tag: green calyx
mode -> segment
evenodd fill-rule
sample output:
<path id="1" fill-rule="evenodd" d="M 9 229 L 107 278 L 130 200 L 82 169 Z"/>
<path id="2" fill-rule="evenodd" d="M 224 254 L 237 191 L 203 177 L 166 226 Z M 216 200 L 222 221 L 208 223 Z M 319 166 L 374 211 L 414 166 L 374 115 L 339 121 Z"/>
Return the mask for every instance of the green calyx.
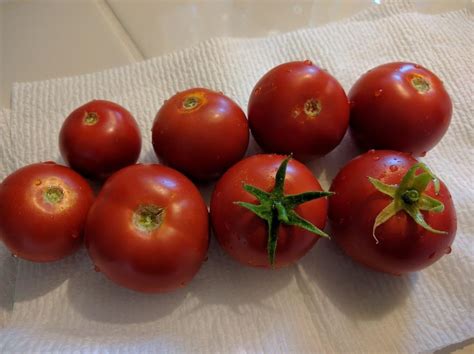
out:
<path id="1" fill-rule="evenodd" d="M 389 196 L 394 199 L 377 215 L 373 228 L 373 236 L 378 244 L 379 241 L 375 235 L 376 228 L 388 220 L 402 210 L 406 212 L 416 223 L 432 233 L 443 234 L 447 232 L 434 229 L 426 222 L 421 211 L 440 212 L 444 211 L 444 206 L 442 202 L 427 195 L 424 192 L 431 180 L 434 185 L 435 193 L 439 194 L 440 184 L 438 178 L 434 175 L 424 163 L 415 163 L 407 172 L 399 185 L 389 185 L 371 177 L 367 178 L 377 190 Z M 420 168 L 423 172 L 417 175 L 416 173 Z"/>
<path id="2" fill-rule="evenodd" d="M 320 191 L 313 191 L 292 195 L 284 195 L 284 185 L 287 166 L 291 156 L 283 160 L 276 173 L 274 189 L 270 192 L 264 191 L 252 185 L 244 184 L 243 188 L 258 199 L 259 204 L 255 204 L 244 202 L 236 202 L 236 204 L 249 210 L 267 222 L 268 229 L 267 252 L 270 264 L 274 267 L 278 238 L 278 229 L 281 224 L 299 227 L 320 236 L 329 238 L 329 236 L 310 222 L 298 215 L 294 209 L 299 205 L 312 200 L 333 195 L 335 193 Z"/>

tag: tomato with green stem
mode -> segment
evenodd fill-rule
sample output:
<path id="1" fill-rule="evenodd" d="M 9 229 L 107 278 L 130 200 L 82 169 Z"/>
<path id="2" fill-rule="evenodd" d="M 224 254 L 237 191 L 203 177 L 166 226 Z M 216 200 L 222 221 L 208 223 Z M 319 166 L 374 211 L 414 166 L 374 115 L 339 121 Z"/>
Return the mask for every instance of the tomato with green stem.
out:
<path id="1" fill-rule="evenodd" d="M 265 268 L 286 266 L 298 260 L 312 248 L 320 236 L 328 237 L 322 230 L 325 226 L 327 214 L 327 200 L 323 198 L 333 193 L 323 191 L 317 179 L 304 164 L 281 155 L 263 154 L 252 156 L 239 162 L 226 172 L 218 182 L 212 195 L 210 209 L 213 228 L 218 241 L 222 248 L 236 260 L 246 265 Z"/>
<path id="2" fill-rule="evenodd" d="M 451 196 L 446 186 L 425 165 L 406 153 L 384 150 L 372 150 L 355 158 L 342 168 L 332 183 L 331 190 L 336 193 L 329 203 L 329 218 L 331 223 L 333 240 L 353 259 L 375 270 L 397 275 L 420 270 L 435 262 L 451 250 L 451 245 L 455 236 L 457 224 L 455 210 Z"/>

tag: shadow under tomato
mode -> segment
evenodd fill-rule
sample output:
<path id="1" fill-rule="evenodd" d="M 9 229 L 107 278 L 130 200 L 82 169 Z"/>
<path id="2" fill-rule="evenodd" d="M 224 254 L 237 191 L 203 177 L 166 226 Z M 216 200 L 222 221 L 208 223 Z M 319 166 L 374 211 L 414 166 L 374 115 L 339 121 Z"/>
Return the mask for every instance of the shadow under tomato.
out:
<path id="1" fill-rule="evenodd" d="M 198 305 L 191 309 L 190 312 L 195 312 L 206 306 L 215 305 L 223 305 L 229 308 L 236 313 L 241 313 L 245 305 L 254 304 L 272 311 L 275 310 L 266 304 L 266 300 L 288 284 L 294 277 L 294 266 L 292 266 L 276 270 L 256 268 L 243 265 L 234 260 L 222 250 L 218 244 L 216 239 L 212 237 L 209 252 L 209 256 L 203 267 L 194 280 L 188 287 L 189 294 L 198 299 Z"/>
<path id="2" fill-rule="evenodd" d="M 13 307 L 16 275 L 17 261 L 4 246 L 0 244 L 0 279 L 1 283 L 0 300 L 0 310 L 4 310 L 11 311 Z"/>
<path id="3" fill-rule="evenodd" d="M 149 294 L 133 291 L 119 286 L 108 279 L 102 273 L 94 271 L 93 264 L 87 256 L 82 260 L 81 269 L 69 278 L 67 285 L 67 295 L 70 305 L 81 315 L 90 320 L 106 323 L 122 323 L 126 324 L 150 322 L 165 316 L 173 312 L 185 299 L 187 292 L 186 288 L 169 293 L 155 294 Z"/>
<path id="4" fill-rule="evenodd" d="M 18 259 L 16 275 L 14 302 L 20 302 L 33 300 L 50 292 L 62 285 L 67 279 L 74 275 L 81 263 L 85 252 L 83 245 L 76 253 L 58 261 L 45 263 L 37 263 L 24 260 Z"/>
<path id="5" fill-rule="evenodd" d="M 313 172 L 318 179 L 322 184 L 324 189 L 329 189 L 330 185 L 332 181 L 339 171 L 344 165 L 355 157 L 363 153 L 365 150 L 359 148 L 355 143 L 349 131 L 348 131 L 339 145 L 331 152 L 323 157 L 309 161 L 305 163 Z"/>
<path id="6" fill-rule="evenodd" d="M 318 243 L 315 250 L 310 257 L 305 257 L 300 264 L 305 270 L 308 276 L 333 304 L 350 318 L 359 318 L 374 319 L 382 317 L 394 310 L 405 301 L 417 280 L 417 273 L 398 277 L 373 271 L 354 262 L 339 249 L 335 243 L 326 239 L 321 239 Z"/>

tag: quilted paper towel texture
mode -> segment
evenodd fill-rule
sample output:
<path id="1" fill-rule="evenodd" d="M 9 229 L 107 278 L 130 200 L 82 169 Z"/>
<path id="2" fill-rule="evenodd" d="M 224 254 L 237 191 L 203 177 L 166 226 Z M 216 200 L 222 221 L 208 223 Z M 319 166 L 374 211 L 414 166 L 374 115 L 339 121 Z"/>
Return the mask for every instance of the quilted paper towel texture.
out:
<path id="1" fill-rule="evenodd" d="M 0 321 L 0 329 L 6 326 L 8 320 L 13 308 L 13 296 L 16 266 L 17 261 L 4 246 L 0 243 Z M 10 141 L 10 134 L 5 134 L 1 137 L 0 154 L 0 179 L 3 179 L 7 175 L 9 168 L 4 162 L 9 151 Z M 6 109 L 0 109 L 0 132 L 8 132 L 7 121 L 9 120 L 10 110 Z"/>
<path id="2" fill-rule="evenodd" d="M 154 115 L 164 100 L 177 91 L 194 86 L 203 86 L 222 91 L 245 107 L 253 85 L 263 73 L 277 64 L 294 59 L 311 59 L 337 77 L 346 90 L 365 71 L 381 63 L 397 60 L 413 61 L 433 69 L 443 80 L 452 96 L 454 107 L 453 123 L 446 137 L 425 159 L 450 188 L 458 210 L 458 234 L 451 254 L 426 271 L 404 277 L 392 277 L 372 272 L 352 263 L 329 241 L 321 240 L 299 264 L 280 271 L 271 272 L 241 267 L 227 257 L 212 240 L 208 260 L 193 282 L 186 288 L 173 293 L 156 296 L 142 295 L 117 287 L 94 271 L 84 251 L 55 264 L 37 265 L 22 261 L 18 262 L 14 294 L 14 307 L 9 322 L 0 332 L 0 351 L 53 351 L 76 350 L 87 352 L 149 351 L 172 352 L 314 352 L 417 352 L 433 350 L 472 337 L 474 332 L 472 282 L 474 221 L 472 220 L 474 196 L 470 180 L 473 171 L 472 74 L 472 39 L 474 35 L 472 14 L 467 11 L 432 16 L 413 13 L 409 5 L 401 4 L 375 7 L 347 21 L 262 39 L 215 39 L 182 51 L 133 65 L 84 76 L 15 85 L 13 95 L 13 112 L 7 123 L 12 137 L 11 152 L 5 159 L 9 170 L 40 160 L 59 159 L 57 135 L 64 117 L 75 107 L 93 98 L 110 99 L 123 105 L 134 113 L 143 132 L 144 146 L 141 161 L 155 161 L 150 142 L 150 130 Z M 339 168 L 356 153 L 348 137 L 336 150 L 310 166 L 326 188 Z M 206 185 L 201 188 L 207 195 L 213 186 Z"/>

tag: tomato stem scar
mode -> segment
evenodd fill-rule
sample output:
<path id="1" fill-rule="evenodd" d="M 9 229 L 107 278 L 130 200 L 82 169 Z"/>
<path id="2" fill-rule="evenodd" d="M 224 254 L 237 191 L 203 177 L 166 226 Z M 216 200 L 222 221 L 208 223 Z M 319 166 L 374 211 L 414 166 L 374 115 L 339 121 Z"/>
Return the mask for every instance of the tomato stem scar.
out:
<path id="1" fill-rule="evenodd" d="M 99 115 L 95 112 L 86 112 L 83 120 L 85 125 L 92 125 L 96 124 L 99 120 Z"/>
<path id="2" fill-rule="evenodd" d="M 165 209 L 152 204 L 142 205 L 134 212 L 133 217 L 133 223 L 137 229 L 141 231 L 150 232 L 161 226 L 164 218 Z"/>
<path id="3" fill-rule="evenodd" d="M 429 91 L 431 87 L 429 82 L 424 78 L 422 76 L 416 75 L 411 79 L 411 83 L 414 88 L 419 92 L 421 93 L 425 93 Z"/>
<path id="4" fill-rule="evenodd" d="M 304 105 L 304 111 L 307 115 L 311 117 L 315 117 L 319 115 L 322 109 L 321 103 L 320 101 L 313 98 L 307 100 Z"/>
<path id="5" fill-rule="evenodd" d="M 185 98 L 182 105 L 185 110 L 191 110 L 197 107 L 201 102 L 200 98 L 196 96 L 189 96 Z"/>
<path id="6" fill-rule="evenodd" d="M 61 202 L 64 196 L 64 192 L 62 188 L 57 186 L 51 186 L 47 187 L 44 193 L 44 200 L 49 203 L 52 204 L 56 204 Z"/>

